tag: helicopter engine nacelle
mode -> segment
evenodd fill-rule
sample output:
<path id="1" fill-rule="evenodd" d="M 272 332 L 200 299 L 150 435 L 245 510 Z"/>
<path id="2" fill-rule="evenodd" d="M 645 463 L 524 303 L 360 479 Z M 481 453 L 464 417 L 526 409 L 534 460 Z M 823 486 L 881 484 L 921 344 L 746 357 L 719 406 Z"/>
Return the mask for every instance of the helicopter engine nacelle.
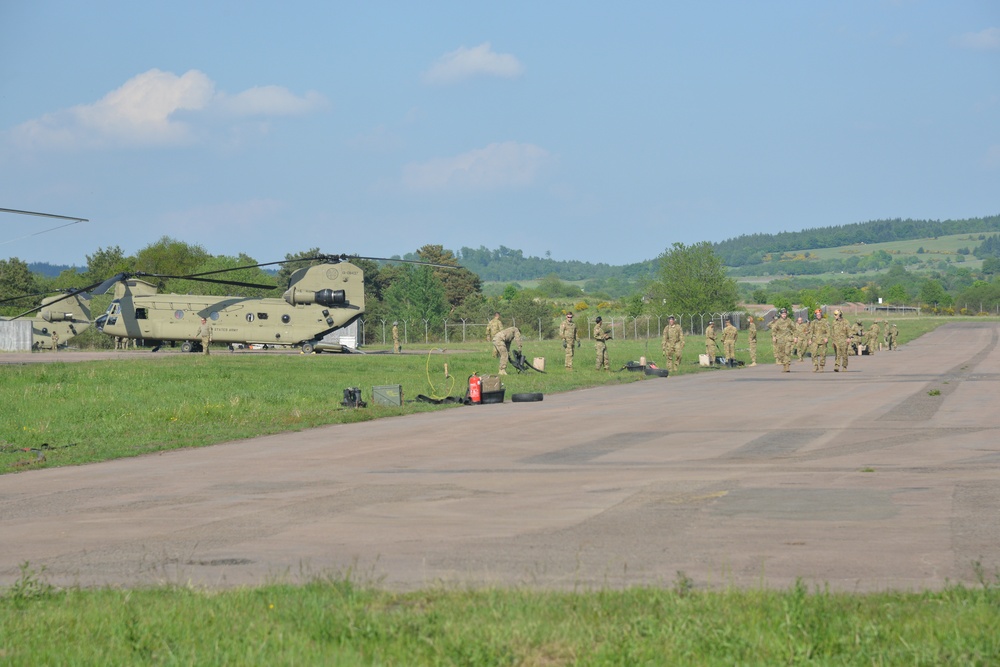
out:
<path id="1" fill-rule="evenodd" d="M 318 304 L 329 307 L 334 307 L 343 306 L 347 304 L 345 290 L 337 290 L 325 289 L 317 291 L 300 290 L 293 287 L 284 293 L 283 297 L 285 301 L 291 305 Z"/>
<path id="2" fill-rule="evenodd" d="M 71 313 L 60 312 L 48 310 L 42 310 L 41 315 L 42 319 L 48 322 L 71 321 L 74 319 L 74 315 Z"/>

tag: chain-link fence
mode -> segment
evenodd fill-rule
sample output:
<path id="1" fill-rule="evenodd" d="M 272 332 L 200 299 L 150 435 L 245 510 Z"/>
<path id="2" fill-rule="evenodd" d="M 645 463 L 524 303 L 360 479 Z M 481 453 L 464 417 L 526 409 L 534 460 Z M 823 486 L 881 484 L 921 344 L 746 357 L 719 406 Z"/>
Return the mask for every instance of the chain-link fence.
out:
<path id="1" fill-rule="evenodd" d="M 401 343 L 408 344 L 487 342 L 486 331 L 489 320 L 463 319 L 444 319 L 395 320 L 394 319 L 359 320 L 359 339 L 373 345 L 392 345 L 392 323 L 397 322 Z M 601 316 L 604 326 L 615 339 L 659 339 L 670 315 L 641 315 L 637 317 L 621 316 Z M 729 312 L 679 313 L 672 315 L 687 335 L 702 335 L 710 322 L 720 331 L 724 326 L 727 319 L 740 330 L 746 330 L 748 311 L 730 311 Z M 862 316 L 866 317 L 881 316 L 901 317 L 921 315 L 921 307 L 853 303 L 835 306 L 849 317 Z M 524 338 L 532 340 L 558 339 L 558 328 L 562 317 L 549 320 L 541 318 L 531 321 L 512 319 L 504 322 L 505 327 L 518 326 Z M 596 316 L 577 319 L 581 338 L 591 338 Z M 753 314 L 763 328 L 779 315 L 778 309 L 772 308 L 761 314 Z M 812 315 L 807 307 L 792 308 L 788 316 L 794 320 L 801 316 L 807 322 Z M 825 314 L 833 313 L 834 306 L 821 307 Z"/>
<path id="2" fill-rule="evenodd" d="M 365 320 L 359 320 L 359 338 L 368 344 L 391 345 L 393 322 L 397 325 L 401 344 L 409 344 L 487 342 L 486 332 L 489 321 L 465 319 L 441 320 L 395 320 L 391 319 Z M 615 339 L 659 339 L 670 315 L 642 315 L 637 317 L 619 316 L 602 316 L 602 323 Z M 702 334 L 711 320 L 720 330 L 728 318 L 737 327 L 745 330 L 747 313 L 743 311 L 728 312 L 680 314 L 673 315 L 687 334 Z M 558 339 L 558 324 L 563 318 L 554 318 L 557 326 L 552 327 L 552 320 L 539 319 L 532 321 L 519 321 L 514 319 L 503 322 L 505 327 L 518 326 L 524 338 L 533 340 Z M 588 316 L 584 322 L 577 320 L 580 338 L 591 338 L 596 318 Z M 777 316 L 777 312 L 773 309 L 763 316 L 765 324 Z M 795 316 L 808 314 L 806 309 L 795 310 Z M 552 335 L 546 335 L 545 331 L 553 331 Z"/>

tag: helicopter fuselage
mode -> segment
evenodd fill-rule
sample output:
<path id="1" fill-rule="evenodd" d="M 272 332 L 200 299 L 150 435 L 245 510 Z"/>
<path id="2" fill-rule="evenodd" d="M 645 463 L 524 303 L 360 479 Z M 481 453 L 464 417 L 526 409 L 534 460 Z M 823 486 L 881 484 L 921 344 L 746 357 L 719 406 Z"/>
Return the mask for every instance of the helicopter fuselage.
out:
<path id="1" fill-rule="evenodd" d="M 105 313 L 97 321 L 98 328 L 106 335 L 145 340 L 146 344 L 173 341 L 197 342 L 202 317 L 211 325 L 213 342 L 227 344 L 300 345 L 311 350 L 321 337 L 356 320 L 364 313 L 363 275 L 360 268 L 346 262 L 333 265 L 319 265 L 299 270 L 292 275 L 289 288 L 281 298 L 163 294 L 158 293 L 154 285 L 141 280 L 129 280 L 116 286 L 116 296 Z"/>

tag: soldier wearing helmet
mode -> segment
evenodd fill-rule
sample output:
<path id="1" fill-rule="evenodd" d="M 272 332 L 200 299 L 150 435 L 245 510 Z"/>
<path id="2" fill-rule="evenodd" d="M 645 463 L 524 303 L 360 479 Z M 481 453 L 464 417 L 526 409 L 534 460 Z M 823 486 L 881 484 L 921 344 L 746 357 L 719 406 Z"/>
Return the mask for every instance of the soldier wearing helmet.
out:
<path id="1" fill-rule="evenodd" d="M 774 352 L 776 363 L 782 365 L 784 372 L 790 372 L 791 352 L 793 346 L 797 341 L 795 323 L 788 318 L 787 309 L 782 308 L 779 317 L 775 319 L 769 324 L 774 342 Z"/>
<path id="2" fill-rule="evenodd" d="M 684 335 L 681 327 L 676 321 L 675 316 L 670 316 L 668 320 L 668 324 L 664 327 L 662 335 L 662 347 L 666 360 L 667 367 L 669 371 L 677 371 L 679 367 L 685 342 Z"/>
<path id="3" fill-rule="evenodd" d="M 843 313 L 838 309 L 834 311 L 834 320 L 830 324 L 832 341 L 834 346 L 835 358 L 834 371 L 838 372 L 841 370 L 847 371 L 849 351 L 852 340 L 852 331 L 850 323 L 843 318 Z"/>
<path id="4" fill-rule="evenodd" d="M 814 368 L 814 372 L 824 372 L 825 368 L 825 362 L 828 351 L 828 344 L 830 336 L 830 324 L 828 320 L 823 317 L 823 313 L 821 309 L 817 308 L 814 313 L 814 318 L 809 325 L 809 337 L 811 341 L 811 352 Z"/>
<path id="5" fill-rule="evenodd" d="M 598 316 L 595 320 L 595 325 L 593 331 L 593 337 L 595 340 L 596 364 L 596 370 L 610 370 L 609 360 L 606 341 L 612 338 L 611 333 L 604 330 L 602 322 L 602 317 Z"/>

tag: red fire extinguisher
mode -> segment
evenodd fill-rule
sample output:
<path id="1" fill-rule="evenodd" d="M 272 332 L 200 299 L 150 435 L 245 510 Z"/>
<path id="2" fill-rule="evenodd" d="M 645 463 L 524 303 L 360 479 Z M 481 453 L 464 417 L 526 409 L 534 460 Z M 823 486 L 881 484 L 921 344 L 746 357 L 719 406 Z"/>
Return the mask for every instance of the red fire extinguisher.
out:
<path id="1" fill-rule="evenodd" d="M 471 402 L 477 404 L 481 403 L 481 391 L 482 383 L 481 379 L 478 375 L 474 374 L 469 377 L 469 396 Z"/>

